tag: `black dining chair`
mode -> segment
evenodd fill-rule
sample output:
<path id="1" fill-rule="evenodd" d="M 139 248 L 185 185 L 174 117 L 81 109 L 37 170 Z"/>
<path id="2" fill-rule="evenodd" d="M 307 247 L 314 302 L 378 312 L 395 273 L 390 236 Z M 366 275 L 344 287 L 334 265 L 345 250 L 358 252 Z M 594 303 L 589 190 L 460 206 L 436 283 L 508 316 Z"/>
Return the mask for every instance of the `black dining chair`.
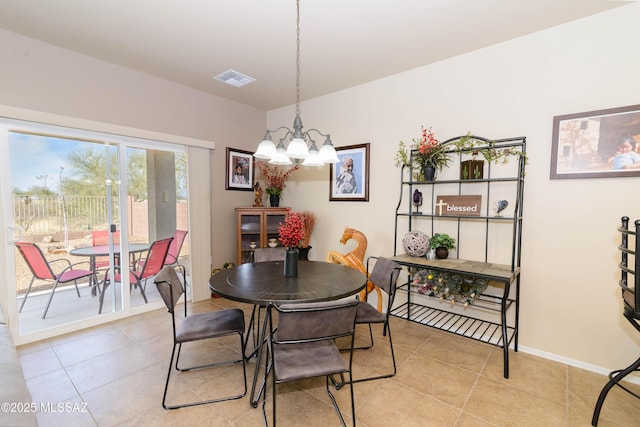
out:
<path id="1" fill-rule="evenodd" d="M 267 341 L 268 356 L 271 360 L 272 395 L 272 424 L 276 427 L 276 410 L 277 384 L 324 376 L 326 381 L 326 390 L 343 426 L 345 424 L 344 418 L 329 387 L 330 375 L 348 376 L 351 380 L 352 354 L 351 350 L 346 362 L 335 343 L 335 338 L 350 337 L 352 350 L 354 339 L 356 310 L 358 302 L 354 300 L 311 303 L 285 304 L 280 306 L 270 305 L 268 317 L 271 332 Z M 350 394 L 353 425 L 356 425 L 353 389 L 350 383 Z M 266 409 L 267 387 L 263 395 L 263 414 L 265 425 L 268 425 Z M 273 310 L 277 311 L 278 318 L 276 331 L 273 325 Z M 266 368 L 264 376 L 265 384 L 270 370 Z"/>
<path id="2" fill-rule="evenodd" d="M 358 347 L 354 347 L 354 350 L 364 350 L 372 348 L 374 344 L 372 328 L 372 324 L 382 324 L 383 337 L 388 335 L 391 356 L 393 368 L 391 372 L 380 375 L 355 379 L 350 382 L 355 383 L 361 382 L 392 377 L 396 374 L 397 370 L 389 320 L 390 314 L 395 297 L 396 291 L 396 284 L 402 268 L 401 265 L 387 258 L 381 257 L 369 257 L 367 260 L 367 275 L 371 283 L 383 291 L 387 296 L 386 311 L 382 312 L 379 311 L 365 300 L 358 303 L 356 319 L 356 324 L 363 324 L 368 326 L 369 332 L 369 344 Z M 346 382 L 342 379 L 340 382 L 334 381 L 334 385 L 338 388 L 342 387 Z"/>
<path id="3" fill-rule="evenodd" d="M 640 240 L 640 220 L 635 220 L 635 230 L 629 229 L 629 216 L 621 219 L 622 225 L 617 229 L 621 236 L 621 244 L 617 247 L 620 251 L 621 260 L 619 264 L 620 272 L 620 280 L 618 284 L 621 289 L 621 294 L 623 306 L 623 315 L 639 333 L 640 331 Z M 640 357 L 626 368 L 612 371 L 609 375 L 609 380 L 602 389 L 597 401 L 592 418 L 592 426 L 597 426 L 601 410 L 608 393 L 615 386 L 619 387 L 640 400 L 640 395 L 627 387 L 622 383 L 623 379 L 633 372 L 640 371 Z"/>
<path id="4" fill-rule="evenodd" d="M 162 406 L 166 409 L 172 409 L 238 399 L 246 395 L 247 389 L 246 367 L 244 355 L 244 341 L 243 337 L 245 324 L 243 311 L 236 308 L 231 308 L 191 315 L 187 314 L 187 302 L 184 300 L 184 318 L 178 327 L 176 323 L 175 308 L 182 295 L 185 294 L 185 287 L 173 266 L 166 266 L 155 276 L 154 281 L 160 294 L 172 317 L 173 339 L 173 346 L 163 395 Z M 170 405 L 166 404 L 167 396 L 174 358 L 175 358 L 175 370 L 182 372 L 199 369 L 242 363 L 244 390 L 240 393 L 235 395 L 193 402 Z M 213 362 L 209 364 L 187 367 L 179 367 L 180 352 L 184 343 L 225 337 L 236 334 L 240 337 L 240 354 L 238 359 Z"/>
<path id="5" fill-rule="evenodd" d="M 285 261 L 285 247 L 277 247 L 275 248 L 256 248 L 253 252 L 253 262 Z M 256 354 L 256 351 L 259 345 L 259 334 L 262 314 L 262 310 L 267 306 L 254 305 L 249 323 L 249 327 L 254 343 L 254 349 L 251 354 L 247 355 L 247 359 Z M 247 331 L 245 346 L 247 348 L 250 333 Z"/>

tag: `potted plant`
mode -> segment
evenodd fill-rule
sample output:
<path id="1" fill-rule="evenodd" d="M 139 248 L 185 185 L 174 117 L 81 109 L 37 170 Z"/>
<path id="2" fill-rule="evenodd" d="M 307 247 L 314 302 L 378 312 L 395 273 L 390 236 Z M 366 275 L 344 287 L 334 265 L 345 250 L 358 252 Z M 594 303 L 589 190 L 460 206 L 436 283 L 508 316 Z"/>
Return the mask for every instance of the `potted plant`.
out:
<path id="1" fill-rule="evenodd" d="M 429 245 L 430 249 L 435 249 L 436 258 L 441 259 L 445 259 L 448 257 L 449 249 L 455 249 L 455 239 L 450 236 L 446 233 L 435 233 L 429 241 Z"/>
<path id="2" fill-rule="evenodd" d="M 496 145 L 495 141 L 489 141 L 473 136 L 469 131 L 466 135 L 452 142 L 457 153 L 470 153 L 473 160 L 461 161 L 461 179 L 482 179 L 483 164 L 483 160 L 477 160 L 477 155 L 482 155 L 485 160 L 490 163 L 493 162 L 509 163 L 509 156 L 516 156 L 524 158 L 525 164 L 529 162 L 526 154 L 514 147 L 507 146 L 501 147 Z"/>
<path id="3" fill-rule="evenodd" d="M 290 175 L 290 174 L 299 169 L 299 164 L 290 169 L 285 169 L 275 165 L 271 165 L 263 161 L 257 161 L 256 166 L 261 172 L 265 182 L 265 191 L 270 197 L 270 206 L 278 208 L 281 195 L 286 186 L 286 182 Z"/>
<path id="4" fill-rule="evenodd" d="M 442 144 L 436 139 L 434 134 L 430 128 L 426 129 L 422 126 L 422 137 L 419 139 L 413 139 L 413 144 L 409 147 L 401 140 L 395 158 L 396 162 L 396 166 L 404 165 L 414 169 L 413 178 L 419 181 L 432 181 L 435 177 L 435 171 L 439 170 L 448 165 L 451 160 L 448 152 Z"/>
<path id="5" fill-rule="evenodd" d="M 279 241 L 286 249 L 285 253 L 284 270 L 284 275 L 287 277 L 293 277 L 297 276 L 297 269 L 299 254 L 299 248 L 305 236 L 305 224 L 304 219 L 300 213 L 293 212 L 289 211 L 284 223 L 280 223 L 279 228 Z"/>

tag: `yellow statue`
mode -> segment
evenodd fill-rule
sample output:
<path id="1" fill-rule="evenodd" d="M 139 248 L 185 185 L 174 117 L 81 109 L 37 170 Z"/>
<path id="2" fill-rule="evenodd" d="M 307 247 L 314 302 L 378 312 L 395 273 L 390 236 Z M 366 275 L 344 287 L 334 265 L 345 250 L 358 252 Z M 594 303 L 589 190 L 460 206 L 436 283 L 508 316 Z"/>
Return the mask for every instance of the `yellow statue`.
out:
<path id="1" fill-rule="evenodd" d="M 352 228 L 346 227 L 340 240 L 340 244 L 346 244 L 348 240 L 352 239 L 356 240 L 357 245 L 354 249 L 346 254 L 342 254 L 336 251 L 329 251 L 327 257 L 328 262 L 345 265 L 358 270 L 366 275 L 367 273 L 364 263 L 364 258 L 367 247 L 367 239 L 365 235 L 358 230 Z M 382 294 L 380 288 L 368 281 L 365 289 L 359 294 L 362 301 L 366 300 L 366 296 L 375 289 L 378 295 L 377 310 L 382 312 Z"/>

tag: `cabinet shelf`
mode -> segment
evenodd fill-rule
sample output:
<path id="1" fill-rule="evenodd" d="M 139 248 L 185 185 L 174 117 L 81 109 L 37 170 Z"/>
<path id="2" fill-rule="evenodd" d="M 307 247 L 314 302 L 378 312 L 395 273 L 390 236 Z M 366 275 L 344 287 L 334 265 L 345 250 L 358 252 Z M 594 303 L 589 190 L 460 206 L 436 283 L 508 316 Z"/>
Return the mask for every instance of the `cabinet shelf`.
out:
<path id="1" fill-rule="evenodd" d="M 523 215 L 522 205 L 526 159 L 526 137 L 519 137 L 491 141 L 485 138 L 473 136 L 477 144 L 474 149 L 483 150 L 513 149 L 510 157 L 511 167 L 503 163 L 484 163 L 483 179 L 439 179 L 429 182 L 413 181 L 413 169 L 402 166 L 400 199 L 396 208 L 394 253 L 393 260 L 410 270 L 407 282 L 397 287 L 406 297 L 406 302 L 392 309 L 391 315 L 503 348 L 504 378 L 509 377 L 509 348 L 518 349 L 521 242 Z M 455 238 L 458 245 L 455 258 L 443 260 L 431 260 L 397 252 L 404 234 L 419 228 L 429 236 L 443 231 Z M 436 205 L 439 196 L 452 196 L 480 195 L 479 215 L 437 215 Z M 438 283 L 445 283 L 447 298 L 472 301 L 463 308 L 459 301 L 452 307 L 448 301 L 417 292 L 411 277 L 420 270 L 428 270 L 439 282 L 430 281 L 424 286 L 443 289 Z M 460 276 L 469 283 L 482 279 L 502 295 L 487 293 L 478 287 L 479 296 L 466 288 L 468 295 L 463 292 Z M 454 146 L 462 137 L 456 137 L 442 143 L 447 152 L 458 156 L 447 169 L 460 167 L 460 162 L 468 159 L 470 152 L 458 153 Z M 493 203 L 506 198 L 513 209 L 497 217 L 492 211 Z M 414 190 L 425 192 L 423 212 L 418 213 L 412 203 Z M 449 291 L 449 280 L 456 292 Z M 447 310 L 437 304 L 447 305 Z"/>
<path id="2" fill-rule="evenodd" d="M 254 207 L 248 207 L 244 208 L 236 208 L 237 222 L 237 263 L 240 264 L 252 261 L 254 249 L 250 248 L 250 243 L 255 242 L 257 247 L 261 248 L 267 247 L 269 239 L 274 238 L 278 238 L 279 232 L 279 224 L 283 223 L 288 213 L 288 208 Z"/>

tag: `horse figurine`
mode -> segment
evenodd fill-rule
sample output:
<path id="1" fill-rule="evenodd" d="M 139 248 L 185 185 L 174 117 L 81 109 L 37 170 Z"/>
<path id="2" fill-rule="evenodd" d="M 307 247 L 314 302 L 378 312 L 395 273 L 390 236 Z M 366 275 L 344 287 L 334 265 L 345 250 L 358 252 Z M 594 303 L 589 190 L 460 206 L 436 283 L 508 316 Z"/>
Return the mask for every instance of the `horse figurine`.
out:
<path id="1" fill-rule="evenodd" d="M 367 238 L 361 231 L 352 228 L 346 227 L 339 242 L 344 245 L 351 239 L 355 240 L 357 244 L 353 250 L 345 254 L 342 254 L 336 251 L 329 251 L 327 257 L 328 262 L 345 265 L 358 270 L 366 275 L 367 273 L 364 263 L 364 258 L 367 247 Z M 372 283 L 369 280 L 365 289 L 359 294 L 362 301 L 366 300 L 366 296 L 375 289 L 378 295 L 378 300 L 377 307 L 378 311 L 382 311 L 382 295 L 380 289 Z"/>

